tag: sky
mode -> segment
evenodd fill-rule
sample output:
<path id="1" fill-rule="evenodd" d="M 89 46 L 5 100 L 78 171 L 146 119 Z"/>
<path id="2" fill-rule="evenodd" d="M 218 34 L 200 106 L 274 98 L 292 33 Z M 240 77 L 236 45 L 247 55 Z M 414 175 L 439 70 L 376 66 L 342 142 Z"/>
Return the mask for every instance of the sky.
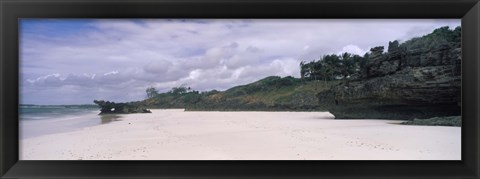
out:
<path id="1" fill-rule="evenodd" d="M 146 87 L 154 87 L 160 92 L 166 92 L 172 88 L 183 85 L 199 91 L 215 90 L 225 90 L 231 87 L 250 83 L 269 76 L 287 76 L 300 77 L 299 64 L 302 60 L 308 61 L 317 60 L 323 55 L 347 52 L 362 55 L 369 51 L 371 47 L 383 46 L 387 49 L 389 41 L 398 40 L 402 42 L 411 38 L 425 35 L 442 26 L 448 26 L 452 29 L 460 25 L 460 19 L 302 19 L 131 19 L 20 19 L 20 104 L 93 104 L 93 99 L 120 102 L 144 100 Z"/>

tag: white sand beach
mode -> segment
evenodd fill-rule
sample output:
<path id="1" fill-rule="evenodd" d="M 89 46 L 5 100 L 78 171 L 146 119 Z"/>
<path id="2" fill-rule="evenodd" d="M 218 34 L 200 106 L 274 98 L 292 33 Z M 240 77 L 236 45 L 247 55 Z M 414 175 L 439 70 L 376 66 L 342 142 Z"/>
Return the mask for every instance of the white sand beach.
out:
<path id="1" fill-rule="evenodd" d="M 88 127 L 79 130 L 50 134 L 27 138 L 20 141 L 20 160 L 461 160 L 461 127 L 416 126 L 399 125 L 400 121 L 384 120 L 336 120 L 327 112 L 192 112 L 181 109 L 171 110 L 154 110 L 149 114 L 135 114 L 121 115 L 121 120 L 105 124 Z"/>

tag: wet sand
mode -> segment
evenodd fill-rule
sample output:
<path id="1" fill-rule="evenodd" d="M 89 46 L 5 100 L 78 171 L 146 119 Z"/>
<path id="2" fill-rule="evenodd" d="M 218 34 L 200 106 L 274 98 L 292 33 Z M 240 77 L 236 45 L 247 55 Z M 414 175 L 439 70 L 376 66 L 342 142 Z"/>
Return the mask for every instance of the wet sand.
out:
<path id="1" fill-rule="evenodd" d="M 199 112 L 176 110 L 152 110 L 153 113 L 120 115 L 121 118 L 107 124 L 88 127 L 75 131 L 50 134 L 22 139 L 20 143 L 20 160 L 461 160 L 461 127 L 420 126 L 398 125 L 402 121 L 382 120 L 334 120 L 332 115 L 327 112 Z"/>

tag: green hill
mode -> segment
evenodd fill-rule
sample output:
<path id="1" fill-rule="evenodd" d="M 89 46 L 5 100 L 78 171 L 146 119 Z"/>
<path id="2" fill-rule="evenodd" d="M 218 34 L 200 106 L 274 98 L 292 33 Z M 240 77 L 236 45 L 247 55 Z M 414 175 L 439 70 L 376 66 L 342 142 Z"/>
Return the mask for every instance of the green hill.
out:
<path id="1" fill-rule="evenodd" d="M 250 110 L 259 111 L 286 110 L 298 111 L 321 110 L 318 106 L 318 101 L 314 95 L 321 91 L 329 89 L 332 84 L 337 84 L 337 81 L 304 81 L 290 76 L 282 78 L 277 76 L 271 76 L 249 84 L 233 87 L 225 91 L 218 91 L 214 90 L 200 93 L 184 87 L 179 87 L 175 89 L 183 89 L 175 93 L 173 88 L 170 92 L 157 94 L 153 97 L 143 101 L 144 105 L 150 108 L 184 108 L 187 110 L 226 111 Z"/>

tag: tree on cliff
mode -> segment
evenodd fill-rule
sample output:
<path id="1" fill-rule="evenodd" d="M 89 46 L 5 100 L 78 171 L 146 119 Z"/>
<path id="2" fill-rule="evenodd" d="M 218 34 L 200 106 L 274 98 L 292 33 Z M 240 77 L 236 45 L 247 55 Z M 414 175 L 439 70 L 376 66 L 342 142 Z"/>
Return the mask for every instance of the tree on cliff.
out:
<path id="1" fill-rule="evenodd" d="M 303 60 L 300 64 L 300 71 L 302 79 L 309 81 L 310 80 L 320 80 L 329 81 L 339 79 L 347 78 L 353 74 L 359 72 L 361 67 L 365 65 L 365 58 L 358 55 L 351 54 L 346 52 L 340 55 L 333 54 L 329 55 L 325 55 L 317 61 L 315 60 L 307 63 Z"/>
<path id="2" fill-rule="evenodd" d="M 154 88 L 152 87 L 150 87 L 146 89 L 147 97 L 149 99 L 157 96 L 158 95 L 158 91 Z"/>
<path id="3" fill-rule="evenodd" d="M 303 82 L 306 75 L 307 71 L 307 69 L 305 65 L 305 61 L 302 60 L 300 63 L 300 71 L 301 75 L 301 79 Z"/>
<path id="4" fill-rule="evenodd" d="M 168 92 L 170 93 L 178 95 L 183 94 L 185 94 L 190 92 L 193 90 L 189 87 L 185 87 L 185 86 L 183 83 L 182 85 L 178 87 L 174 87 Z"/>

